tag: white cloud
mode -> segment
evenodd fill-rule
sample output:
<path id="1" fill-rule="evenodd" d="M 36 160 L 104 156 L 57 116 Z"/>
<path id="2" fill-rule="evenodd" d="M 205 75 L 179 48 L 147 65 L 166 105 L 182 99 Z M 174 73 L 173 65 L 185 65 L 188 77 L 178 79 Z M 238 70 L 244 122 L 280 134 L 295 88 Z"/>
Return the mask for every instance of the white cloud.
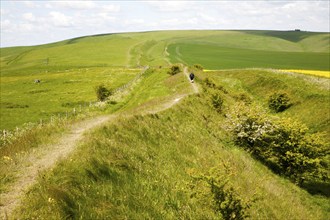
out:
<path id="1" fill-rule="evenodd" d="M 49 2 L 47 5 L 48 8 L 61 8 L 66 9 L 83 10 L 88 10 L 93 9 L 97 6 L 96 5 L 93 1 L 56 1 L 52 2 Z"/>
<path id="2" fill-rule="evenodd" d="M 99 18 L 104 20 L 105 21 L 109 22 L 113 22 L 117 20 L 116 17 L 112 16 L 111 16 L 107 13 L 99 13 L 95 15 L 95 18 Z"/>
<path id="3" fill-rule="evenodd" d="M 36 16 L 35 18 L 34 14 L 30 13 L 25 13 L 22 15 L 23 17 L 26 21 L 35 22 L 36 20 Z"/>
<path id="4" fill-rule="evenodd" d="M 174 12 L 183 11 L 188 9 L 188 7 L 191 3 L 187 1 L 150 1 L 146 2 L 148 3 L 159 11 L 166 12 Z"/>
<path id="5" fill-rule="evenodd" d="M 110 13 L 111 12 L 119 12 L 121 8 L 120 5 L 106 5 L 101 7 L 102 11 Z"/>
<path id="6" fill-rule="evenodd" d="M 23 1 L 24 4 L 29 8 L 38 8 L 41 6 L 35 2 L 37 1 Z"/>
<path id="7" fill-rule="evenodd" d="M 50 19 L 55 26 L 60 27 L 69 27 L 73 25 L 73 23 L 72 18 L 61 13 L 56 11 L 53 11 L 49 13 L 50 17 Z"/>
<path id="8" fill-rule="evenodd" d="M 217 18 L 216 20 L 215 16 L 211 16 L 207 14 L 206 14 L 203 12 L 199 12 L 198 11 L 197 16 L 203 20 L 203 21 L 212 23 L 216 22 Z"/>
<path id="9" fill-rule="evenodd" d="M 17 27 L 21 30 L 19 31 L 27 32 L 35 30 L 34 29 L 34 25 L 27 23 L 22 23 L 24 24 L 21 24 Z"/>
<path id="10" fill-rule="evenodd" d="M 145 20 L 143 19 L 129 19 L 131 20 L 127 20 L 123 23 L 126 25 L 143 24 L 145 23 Z"/>
<path id="11" fill-rule="evenodd" d="M 6 20 L 2 20 L 1 18 L 0 22 L 1 28 L 1 32 L 4 31 L 9 31 L 13 25 L 11 21 L 7 19 Z"/>

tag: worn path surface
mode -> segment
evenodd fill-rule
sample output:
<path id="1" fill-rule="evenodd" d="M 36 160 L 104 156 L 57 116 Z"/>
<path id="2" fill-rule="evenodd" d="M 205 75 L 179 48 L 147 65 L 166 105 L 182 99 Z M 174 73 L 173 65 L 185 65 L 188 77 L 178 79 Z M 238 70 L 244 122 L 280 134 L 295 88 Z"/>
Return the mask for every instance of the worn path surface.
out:
<path id="1" fill-rule="evenodd" d="M 115 114 L 95 117 L 75 124 L 70 127 L 69 131 L 63 135 L 57 143 L 42 147 L 37 152 L 33 152 L 27 157 L 27 161 L 31 162 L 28 167 L 23 166 L 17 172 L 19 174 L 15 183 L 10 187 L 9 191 L 0 195 L 1 202 L 0 211 L 0 218 L 5 219 L 9 218 L 14 209 L 19 206 L 21 202 L 21 198 L 36 181 L 39 173 L 55 166 L 56 162 L 69 156 L 73 152 L 80 141 L 82 141 L 85 132 L 89 131 L 98 127 L 107 122 L 110 122 L 120 115 L 130 117 L 124 113 L 120 114 Z M 198 87 L 195 83 L 191 83 L 192 88 L 192 92 L 182 95 L 172 97 L 169 101 L 163 102 L 149 108 L 139 113 L 140 114 L 156 113 L 167 109 L 178 103 L 181 99 L 190 94 L 198 92 Z M 189 78 L 188 68 L 184 68 L 184 74 Z"/>

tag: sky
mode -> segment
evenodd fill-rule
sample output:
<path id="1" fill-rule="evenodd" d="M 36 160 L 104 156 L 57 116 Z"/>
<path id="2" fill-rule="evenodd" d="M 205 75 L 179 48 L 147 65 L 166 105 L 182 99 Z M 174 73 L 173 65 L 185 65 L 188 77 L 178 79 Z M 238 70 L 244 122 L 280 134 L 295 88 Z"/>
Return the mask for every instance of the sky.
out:
<path id="1" fill-rule="evenodd" d="M 206 29 L 229 30 L 251 29 L 256 30 L 289 30 L 300 29 L 305 31 L 330 32 L 330 11 L 329 0 L 287 1 L 283 0 L 248 0 L 242 1 L 238 0 L 226 1 L 221 0 L 215 1 L 110 1 L 54 1 L 45 1 L 1 0 L 1 22 L 0 47 L 38 45 L 82 36 L 109 33 L 132 32 L 159 30 L 202 30 Z"/>

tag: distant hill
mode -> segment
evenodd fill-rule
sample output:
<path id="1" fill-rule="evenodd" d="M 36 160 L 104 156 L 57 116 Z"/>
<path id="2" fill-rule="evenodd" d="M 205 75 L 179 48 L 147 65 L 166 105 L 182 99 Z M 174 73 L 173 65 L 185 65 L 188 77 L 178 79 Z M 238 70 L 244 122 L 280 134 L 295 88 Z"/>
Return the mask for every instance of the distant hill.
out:
<path id="1" fill-rule="evenodd" d="M 134 33 L 108 34 L 81 37 L 54 43 L 36 46 L 1 48 L 1 74 L 6 75 L 12 73 L 22 73 L 21 68 L 26 73 L 33 68 L 33 72 L 37 69 L 64 69 L 69 67 L 106 66 L 119 66 L 134 67 L 144 65 L 156 66 L 179 62 L 188 64 L 201 63 L 205 68 L 212 69 L 245 68 L 249 67 L 278 68 L 312 69 L 317 70 L 329 70 L 330 33 L 324 33 L 293 31 L 259 31 L 245 30 L 243 31 L 161 31 Z"/>

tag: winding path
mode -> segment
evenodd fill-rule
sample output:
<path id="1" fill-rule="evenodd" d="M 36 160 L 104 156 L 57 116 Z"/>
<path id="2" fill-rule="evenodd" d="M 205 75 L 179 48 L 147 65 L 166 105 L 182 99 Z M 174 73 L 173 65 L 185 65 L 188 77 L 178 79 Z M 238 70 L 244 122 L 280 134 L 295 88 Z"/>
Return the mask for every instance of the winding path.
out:
<path id="1" fill-rule="evenodd" d="M 16 181 L 11 186 L 8 192 L 1 194 L 0 218 L 8 219 L 12 213 L 21 203 L 21 198 L 32 185 L 36 183 L 39 173 L 55 166 L 59 160 L 67 158 L 76 148 L 79 142 L 83 140 L 84 133 L 100 126 L 107 122 L 113 120 L 124 113 L 116 114 L 99 116 L 76 123 L 71 126 L 68 132 L 63 135 L 57 143 L 47 146 L 39 148 L 37 152 L 31 152 L 27 159 L 31 165 L 27 167 L 23 166 L 16 172 L 19 173 Z M 181 99 L 190 94 L 198 92 L 198 87 L 195 83 L 191 83 L 192 88 L 192 92 L 182 95 L 176 96 L 167 102 L 159 103 L 151 108 L 144 111 L 138 112 L 141 114 L 157 113 L 167 109 L 178 103 Z M 184 73 L 190 82 L 189 75 L 187 67 L 184 68 Z"/>

